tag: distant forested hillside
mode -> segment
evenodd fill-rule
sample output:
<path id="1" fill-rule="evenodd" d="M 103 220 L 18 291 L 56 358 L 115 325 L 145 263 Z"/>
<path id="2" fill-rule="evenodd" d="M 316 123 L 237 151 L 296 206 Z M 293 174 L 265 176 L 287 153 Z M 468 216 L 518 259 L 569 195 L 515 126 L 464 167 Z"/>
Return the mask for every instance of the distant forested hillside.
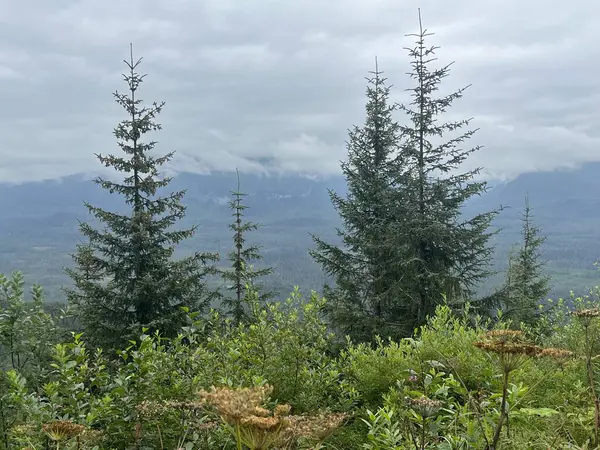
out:
<path id="1" fill-rule="evenodd" d="M 507 183 L 491 182 L 489 193 L 467 204 L 465 214 L 492 209 L 500 205 L 511 206 L 502 212 L 495 224 L 503 230 L 495 237 L 497 270 L 503 270 L 511 246 L 519 241 L 519 216 L 528 193 L 536 221 L 548 236 L 543 252 L 552 278 L 553 296 L 567 295 L 572 288 L 581 294 L 587 287 L 597 285 L 600 274 L 592 265 L 600 256 L 600 163 L 591 163 L 576 169 L 552 172 L 524 174 Z M 82 200 L 119 209 L 120 198 L 108 195 L 83 176 L 73 176 L 60 180 L 14 185 L 0 184 L 0 274 L 23 269 L 28 281 L 42 283 L 51 302 L 64 300 L 59 287 L 70 282 L 62 272 L 62 267 L 71 264 L 70 255 L 79 239 L 78 219 L 89 220 Z M 246 201 L 249 207 L 246 214 L 249 219 L 264 225 L 260 230 L 249 235 L 249 240 L 263 246 L 264 264 L 276 266 L 276 271 L 268 280 L 269 287 L 286 294 L 296 283 L 306 289 L 320 289 L 326 278 L 307 253 L 313 245 L 310 232 L 331 240 L 336 240 L 335 228 L 340 222 L 329 201 L 327 188 L 343 192 L 345 185 L 343 178 L 314 179 L 300 176 L 271 177 L 241 174 L 242 189 L 249 194 Z M 188 191 L 184 201 L 188 208 L 188 215 L 181 225 L 200 224 L 195 238 L 184 242 L 179 252 L 186 253 L 198 248 L 226 253 L 231 245 L 231 231 L 226 226 L 231 220 L 227 200 L 236 183 L 235 173 L 216 173 L 209 175 L 183 173 L 174 178 L 173 189 L 184 188 Z M 480 288 L 486 292 L 503 278 L 501 273 Z"/>

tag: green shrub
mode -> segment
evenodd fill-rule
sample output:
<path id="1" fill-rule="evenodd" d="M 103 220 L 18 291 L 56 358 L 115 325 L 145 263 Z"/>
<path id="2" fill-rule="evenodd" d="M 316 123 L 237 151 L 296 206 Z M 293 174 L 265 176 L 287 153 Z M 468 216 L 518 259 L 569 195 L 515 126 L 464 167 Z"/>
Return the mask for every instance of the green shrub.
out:
<path id="1" fill-rule="evenodd" d="M 9 288 L 11 303 L 2 310 L 3 346 L 19 335 L 13 350 L 18 365 L 5 358 L 0 387 L 2 436 L 0 449 L 42 448 L 85 449 L 236 449 L 236 435 L 231 433 L 231 420 L 258 434 L 252 438 L 245 435 L 244 442 L 257 442 L 261 424 L 262 413 L 274 419 L 275 405 L 290 404 L 290 419 L 278 419 L 282 440 L 273 440 L 271 448 L 291 450 L 309 448 L 333 449 L 465 449 L 490 447 L 501 416 L 503 395 L 507 421 L 501 424 L 497 449 L 592 449 L 595 436 L 595 410 L 587 363 L 591 354 L 593 387 L 598 381 L 597 356 L 600 351 L 600 304 L 593 295 L 571 300 L 577 310 L 587 311 L 575 318 L 562 301 L 540 318 L 539 327 L 505 332 L 506 324 L 496 322 L 492 336 L 517 335 L 535 339 L 536 350 L 511 370 L 507 385 L 503 384 L 499 355 L 480 343 L 491 325 L 474 320 L 468 308 L 457 314 L 444 304 L 413 337 L 398 341 L 377 339 L 374 345 L 348 343 L 336 357 L 332 349 L 332 336 L 321 316 L 326 301 L 314 293 L 304 300 L 297 288 L 286 301 L 260 305 L 257 293 L 249 290 L 245 299 L 249 313 L 248 323 L 235 324 L 215 311 L 205 318 L 187 310 L 188 322 L 175 339 L 163 339 L 159 332 L 150 335 L 144 330 L 127 348 L 110 355 L 86 347 L 84 334 L 76 333 L 56 344 L 61 332 L 41 307 L 41 290 L 35 290 L 33 307 L 22 302 L 22 278 L 2 281 Z M 242 416 L 225 421 L 220 413 L 201 401 L 201 392 L 245 392 L 243 388 L 261 389 L 269 384 L 269 395 L 256 410 L 245 408 L 255 422 L 252 429 Z M 325 425 L 333 420 L 337 426 Z"/>

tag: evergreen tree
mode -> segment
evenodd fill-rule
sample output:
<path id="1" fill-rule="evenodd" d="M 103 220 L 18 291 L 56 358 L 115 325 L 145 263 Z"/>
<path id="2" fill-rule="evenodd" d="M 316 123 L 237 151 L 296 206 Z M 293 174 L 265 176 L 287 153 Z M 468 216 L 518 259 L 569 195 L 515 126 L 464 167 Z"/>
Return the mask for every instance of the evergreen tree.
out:
<path id="1" fill-rule="evenodd" d="M 469 155 L 482 147 L 464 148 L 465 144 L 477 130 L 468 129 L 471 119 L 446 122 L 439 121 L 454 101 L 460 99 L 468 86 L 445 96 L 436 96 L 440 84 L 449 74 L 451 64 L 437 68 L 430 67 L 436 61 L 435 52 L 439 47 L 425 45 L 426 38 L 433 34 L 423 29 L 419 10 L 419 33 L 408 35 L 416 37 L 415 47 L 407 48 L 411 61 L 410 77 L 416 85 L 407 90 L 411 95 L 410 104 L 398 106 L 409 119 L 409 124 L 401 127 L 402 143 L 395 165 L 394 189 L 399 200 L 391 204 L 398 219 L 390 222 L 388 231 L 385 236 L 406 252 L 404 258 L 398 260 L 402 272 L 410 275 L 402 293 L 403 317 L 407 332 L 424 323 L 446 296 L 451 303 L 461 303 L 473 294 L 474 287 L 490 274 L 488 268 L 493 248 L 488 245 L 493 232 L 487 231 L 498 211 L 487 212 L 468 219 L 461 217 L 462 207 L 467 200 L 486 191 L 486 182 L 474 180 L 481 169 L 460 172 L 460 167 Z"/>
<path id="2" fill-rule="evenodd" d="M 274 271 L 270 267 L 259 269 L 254 269 L 250 261 L 261 260 L 260 247 L 255 245 L 246 246 L 246 232 L 259 229 L 260 225 L 249 221 L 244 221 L 244 212 L 248 207 L 241 202 L 247 194 L 240 191 L 239 173 L 236 169 L 237 177 L 237 189 L 231 192 L 233 199 L 229 204 L 234 220 L 229 226 L 233 233 L 233 250 L 228 254 L 228 259 L 231 263 L 231 267 L 226 269 L 218 269 L 218 272 L 227 285 L 226 289 L 232 292 L 232 296 L 221 296 L 223 306 L 228 308 L 227 312 L 233 317 L 235 323 L 239 323 L 245 320 L 246 314 L 244 302 L 246 291 L 246 285 L 251 285 L 259 294 L 259 300 L 264 301 L 275 296 L 276 293 L 262 290 L 262 286 L 254 284 L 254 279 L 269 275 Z"/>
<path id="3" fill-rule="evenodd" d="M 115 128 L 114 132 L 124 156 L 108 155 L 96 155 L 102 164 L 124 174 L 124 180 L 120 183 L 99 177 L 94 182 L 110 192 L 122 195 L 126 204 L 131 208 L 130 214 L 119 214 L 85 203 L 89 212 L 104 225 L 104 229 L 96 229 L 86 222 L 80 223 L 80 229 L 88 242 L 80 245 L 73 257 L 76 266 L 65 271 L 74 281 L 74 288 L 66 289 L 69 302 L 76 307 L 85 330 L 95 343 L 104 347 L 111 347 L 137 338 L 143 327 L 150 331 L 159 330 L 164 335 L 173 336 L 184 322 L 183 305 L 199 311 L 208 301 L 203 280 L 210 268 L 209 262 L 216 259 L 216 255 L 200 253 L 178 260 L 171 259 L 176 245 L 194 234 L 196 227 L 183 230 L 171 230 L 172 226 L 185 215 L 186 208 L 180 203 L 186 191 L 174 192 L 160 198 L 156 192 L 170 183 L 171 178 L 161 176 L 157 169 L 170 160 L 175 152 L 160 156 L 150 156 L 157 142 L 141 140 L 145 134 L 162 129 L 154 119 L 162 110 L 164 102 L 145 107 L 137 96 L 138 89 L 145 76 L 136 72 L 141 59 L 134 63 L 132 49 L 130 61 L 125 62 L 129 70 L 124 76 L 129 93 L 114 93 L 115 101 L 127 111 L 128 117 Z"/>
<path id="4" fill-rule="evenodd" d="M 533 223 L 533 217 L 529 203 L 529 199 L 526 197 L 524 210 L 521 216 L 522 226 L 522 243 L 516 252 L 512 252 L 509 258 L 509 264 L 504 291 L 503 317 L 512 319 L 516 326 L 522 322 L 529 324 L 533 322 L 539 311 L 539 304 L 549 292 L 550 277 L 544 274 L 545 262 L 541 260 L 540 248 L 546 240 L 546 236 L 542 235 L 541 229 Z"/>
<path id="5" fill-rule="evenodd" d="M 366 125 L 362 128 L 355 128 L 350 134 L 348 162 L 341 165 L 348 184 L 348 197 L 344 199 L 332 192 L 330 197 L 344 224 L 344 230 L 338 230 L 344 249 L 315 238 L 317 246 L 312 255 L 335 280 L 336 287 L 327 291 L 334 323 L 357 339 L 369 339 L 374 333 L 410 335 L 447 297 L 451 303 L 461 303 L 471 296 L 476 285 L 490 274 L 488 268 L 493 249 L 487 244 L 493 233 L 487 230 L 498 211 L 487 212 L 468 219 L 461 217 L 462 207 L 467 200 L 486 191 L 486 182 L 474 181 L 480 169 L 460 173 L 459 168 L 469 155 L 480 148 L 463 149 L 463 145 L 477 130 L 461 131 L 470 125 L 471 119 L 442 123 L 438 120 L 456 99 L 461 98 L 466 87 L 446 96 L 435 96 L 441 82 L 449 74 L 450 65 L 432 69 L 437 47 L 427 47 L 424 40 L 432 34 L 423 29 L 419 13 L 419 31 L 415 47 L 407 49 L 412 60 L 410 76 L 416 85 L 410 89 L 412 100 L 408 105 L 388 105 L 389 90 L 378 73 L 369 82 Z M 396 107 L 410 118 L 408 125 L 400 126 L 392 117 Z"/>
<path id="6" fill-rule="evenodd" d="M 391 189 L 393 180 L 392 165 L 399 140 L 399 126 L 392 117 L 395 106 L 389 104 L 390 88 L 376 65 L 375 71 L 367 79 L 366 119 L 362 127 L 355 126 L 350 130 L 347 144 L 348 158 L 341 166 L 346 179 L 348 194 L 345 198 L 330 190 L 329 194 L 333 205 L 342 219 L 343 227 L 336 232 L 342 242 L 341 248 L 312 235 L 317 247 L 309 253 L 335 281 L 335 288 L 325 287 L 325 295 L 328 299 L 328 311 L 333 323 L 342 333 L 347 334 L 358 340 L 371 340 L 376 333 L 394 333 L 398 293 L 400 288 L 405 282 L 403 273 L 397 271 L 398 264 L 391 263 L 400 255 L 394 243 L 384 241 L 383 234 L 394 222 L 390 223 L 390 201 L 394 201 Z"/>

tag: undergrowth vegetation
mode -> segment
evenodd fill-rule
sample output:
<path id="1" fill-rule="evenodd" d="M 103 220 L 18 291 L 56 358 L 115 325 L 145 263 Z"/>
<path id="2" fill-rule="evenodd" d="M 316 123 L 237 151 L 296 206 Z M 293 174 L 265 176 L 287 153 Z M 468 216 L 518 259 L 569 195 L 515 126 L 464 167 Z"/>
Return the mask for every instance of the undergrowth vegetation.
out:
<path id="1" fill-rule="evenodd" d="M 140 330 L 139 338 L 123 349 L 109 354 L 86 346 L 85 333 L 62 334 L 58 321 L 68 320 L 68 311 L 58 318 L 44 313 L 41 288 L 33 287 L 33 304 L 24 300 L 22 276 L 18 273 L 11 278 L 1 277 L 3 307 L 0 317 L 0 335 L 4 366 L 0 381 L 0 449 L 373 449 L 589 449 L 598 447 L 598 378 L 597 356 L 600 352 L 600 305 L 596 293 L 567 302 L 559 301 L 545 312 L 535 326 L 518 328 L 510 323 L 479 319 L 468 306 L 457 311 L 443 304 L 410 339 L 378 339 L 374 345 L 335 341 L 321 315 L 327 301 L 313 292 L 306 298 L 296 289 L 284 303 L 261 304 L 255 291 L 249 289 L 245 298 L 249 321 L 237 324 L 215 311 L 204 317 L 186 309 L 187 323 L 172 340 Z"/>

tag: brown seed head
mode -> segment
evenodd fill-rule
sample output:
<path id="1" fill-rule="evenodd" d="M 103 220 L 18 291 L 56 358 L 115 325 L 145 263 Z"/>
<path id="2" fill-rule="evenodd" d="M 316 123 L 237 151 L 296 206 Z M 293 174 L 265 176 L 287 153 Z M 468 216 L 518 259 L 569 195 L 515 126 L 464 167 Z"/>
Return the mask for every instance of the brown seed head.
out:
<path id="1" fill-rule="evenodd" d="M 503 371 L 509 372 L 515 369 L 524 362 L 526 358 L 536 356 L 541 352 L 541 348 L 528 342 L 522 332 L 517 330 L 495 330 L 487 333 L 483 336 L 481 341 L 474 343 L 474 346 L 486 351 L 497 354 Z"/>
<path id="2" fill-rule="evenodd" d="M 580 309 L 572 312 L 571 314 L 577 317 L 582 325 L 587 328 L 591 325 L 592 321 L 600 315 L 600 310 L 597 308 L 592 308 L 588 309 Z"/>
<path id="3" fill-rule="evenodd" d="M 599 317 L 600 315 L 600 310 L 597 308 L 591 308 L 589 309 L 580 309 L 572 312 L 571 314 L 577 317 L 582 318 L 588 318 Z"/>
<path id="4" fill-rule="evenodd" d="M 341 426 L 348 416 L 344 413 L 331 413 L 327 414 L 321 414 L 313 416 L 288 416 L 290 423 L 283 436 L 283 441 L 289 444 L 291 442 L 297 442 L 298 439 L 304 439 L 308 441 L 316 443 L 321 442 Z"/>
<path id="5" fill-rule="evenodd" d="M 286 404 L 280 404 L 282 405 L 277 405 L 274 410 L 274 416 L 277 417 L 282 417 L 287 416 L 289 415 L 291 410 L 291 406 Z"/>
<path id="6" fill-rule="evenodd" d="M 240 422 L 243 427 L 250 428 L 256 428 L 262 430 L 271 432 L 283 427 L 286 423 L 283 418 L 269 417 L 247 416 L 242 418 Z"/>
<path id="7" fill-rule="evenodd" d="M 570 351 L 565 349 L 557 348 L 546 348 L 541 351 L 539 356 L 544 357 L 550 357 L 558 359 L 567 359 L 573 356 L 573 352 Z"/>
<path id="8" fill-rule="evenodd" d="M 261 408 L 265 400 L 272 391 L 272 386 L 267 385 L 258 387 L 235 389 L 231 389 L 227 387 L 220 388 L 212 387 L 210 391 L 201 391 L 199 394 L 201 403 L 212 405 L 227 422 L 231 424 L 238 423 L 242 417 L 253 415 L 261 410 L 256 408 Z"/>
<path id="9" fill-rule="evenodd" d="M 567 361 L 573 357 L 574 353 L 565 349 L 555 348 L 546 348 L 541 351 L 539 355 L 541 357 L 547 357 L 552 358 L 561 369 L 563 368 Z"/>
<path id="10" fill-rule="evenodd" d="M 265 408 L 258 406 L 253 408 L 250 412 L 253 416 L 262 417 L 267 417 L 271 415 L 271 411 Z"/>
<path id="11" fill-rule="evenodd" d="M 51 440 L 56 441 L 60 441 L 69 439 L 80 435 L 84 432 L 85 428 L 83 425 L 77 424 L 70 421 L 54 421 L 49 423 L 43 424 L 42 429 L 48 436 Z"/>

